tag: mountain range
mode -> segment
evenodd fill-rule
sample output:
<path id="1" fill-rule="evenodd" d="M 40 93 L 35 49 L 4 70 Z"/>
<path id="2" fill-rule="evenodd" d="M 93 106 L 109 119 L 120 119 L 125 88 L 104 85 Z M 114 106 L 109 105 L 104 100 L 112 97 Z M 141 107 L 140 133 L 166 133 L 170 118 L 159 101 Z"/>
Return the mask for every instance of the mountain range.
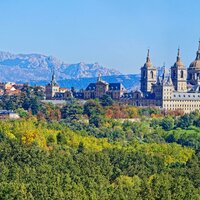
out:
<path id="1" fill-rule="evenodd" d="M 8 82 L 6 81 L 21 83 L 28 83 L 36 85 L 44 85 L 48 83 L 51 78 L 52 70 L 54 67 L 56 74 L 56 78 L 61 87 L 73 87 L 77 89 L 81 89 L 87 87 L 88 83 L 96 81 L 96 78 L 100 73 L 105 81 L 112 82 L 119 82 L 123 83 L 125 87 L 129 89 L 133 87 L 137 87 L 139 83 L 139 75 L 135 74 L 131 75 L 124 75 L 117 70 L 108 68 L 96 63 L 89 64 L 82 62 L 74 64 L 67 64 L 63 62 L 52 56 L 48 56 L 39 54 L 14 54 L 7 52 L 0 51 L 0 81 L 3 82 Z"/>

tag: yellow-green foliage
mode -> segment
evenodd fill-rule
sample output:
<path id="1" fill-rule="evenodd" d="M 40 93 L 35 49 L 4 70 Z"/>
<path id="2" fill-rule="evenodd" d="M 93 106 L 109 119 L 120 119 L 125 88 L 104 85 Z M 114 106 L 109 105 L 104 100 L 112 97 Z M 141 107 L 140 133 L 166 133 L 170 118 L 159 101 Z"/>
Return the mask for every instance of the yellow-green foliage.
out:
<path id="1" fill-rule="evenodd" d="M 141 181 L 139 177 L 137 176 L 131 177 L 123 175 L 120 176 L 114 181 L 113 186 L 115 187 L 119 186 L 118 187 L 125 186 L 134 187 L 132 186 L 140 185 L 141 183 Z"/>
<path id="2" fill-rule="evenodd" d="M 180 145 L 174 143 L 170 144 L 162 144 L 153 143 L 149 144 L 145 144 L 141 145 L 141 150 L 145 152 L 147 155 L 151 155 L 153 154 L 159 157 L 164 159 L 166 164 L 176 163 L 177 162 L 182 163 L 186 163 L 191 156 L 192 156 L 194 152 L 192 149 L 180 146 Z"/>
<path id="3" fill-rule="evenodd" d="M 108 143 L 107 139 L 98 139 L 94 137 L 86 136 L 82 136 L 79 134 L 67 128 L 63 131 L 47 128 L 45 122 L 38 122 L 37 119 L 32 117 L 33 118 L 27 119 L 23 119 L 14 121 L 6 120 L 0 121 L 0 133 L 4 134 L 6 136 L 10 139 L 16 139 L 20 141 L 25 144 L 33 144 L 31 143 L 36 142 L 42 147 L 47 147 L 48 145 L 48 139 L 54 141 L 54 143 L 57 143 L 56 139 L 58 134 L 59 133 L 63 134 L 66 136 L 67 140 L 67 144 L 68 146 L 77 148 L 81 141 L 84 145 L 84 149 L 89 149 L 95 151 L 100 151 L 104 149 L 105 148 L 110 148 L 111 144 Z"/>
<path id="4" fill-rule="evenodd" d="M 194 150 L 190 149 L 192 148 L 182 147 L 181 145 L 174 143 L 167 144 L 165 143 L 147 143 L 141 144 L 137 142 L 133 142 L 135 143 L 131 146 L 127 148 L 127 150 L 132 151 L 139 151 L 145 153 L 146 155 L 159 157 L 159 158 L 164 160 L 165 164 L 168 165 L 176 162 L 185 164 L 192 156 L 194 154 Z"/>
<path id="5" fill-rule="evenodd" d="M 94 137 L 90 136 L 83 136 L 73 131 L 66 127 L 62 130 L 58 130 L 55 128 L 48 128 L 47 122 L 41 122 L 37 121 L 37 119 L 33 117 L 29 119 L 22 119 L 13 121 L 7 120 L 0 120 L 0 133 L 3 134 L 10 139 L 15 139 L 25 144 L 31 144 L 34 142 L 38 143 L 38 145 L 44 148 L 58 144 L 57 138 L 58 134 L 64 135 L 66 139 L 66 145 L 71 148 L 77 148 L 81 142 L 86 150 L 95 151 L 101 151 L 104 149 L 114 148 L 123 149 L 127 151 L 134 151 L 132 152 L 138 151 L 150 156 L 155 156 L 160 158 L 164 160 L 165 164 L 168 165 L 172 163 L 186 163 L 191 156 L 192 156 L 194 152 L 192 149 L 184 147 L 174 143 L 170 144 L 154 143 L 144 143 L 134 142 L 134 143 L 124 147 L 118 143 L 113 144 L 109 143 L 107 139 L 98 139 Z"/>

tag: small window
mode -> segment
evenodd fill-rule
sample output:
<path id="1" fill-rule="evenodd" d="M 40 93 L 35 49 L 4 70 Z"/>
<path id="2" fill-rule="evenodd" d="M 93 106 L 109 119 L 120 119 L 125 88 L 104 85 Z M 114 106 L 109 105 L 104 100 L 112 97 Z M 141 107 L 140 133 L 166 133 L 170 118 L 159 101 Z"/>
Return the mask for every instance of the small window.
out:
<path id="1" fill-rule="evenodd" d="M 184 72 L 185 71 L 181 70 L 181 78 L 185 77 L 184 76 Z"/>
<path id="2" fill-rule="evenodd" d="M 154 74 L 152 70 L 150 73 L 151 78 L 153 79 L 154 78 Z"/>

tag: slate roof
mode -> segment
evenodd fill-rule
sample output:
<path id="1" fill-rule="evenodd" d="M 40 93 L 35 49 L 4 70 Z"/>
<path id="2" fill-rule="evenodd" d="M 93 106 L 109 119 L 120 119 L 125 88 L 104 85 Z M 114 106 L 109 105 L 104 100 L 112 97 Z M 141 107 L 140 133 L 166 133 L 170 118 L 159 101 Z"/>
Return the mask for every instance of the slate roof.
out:
<path id="1" fill-rule="evenodd" d="M 96 83 L 91 83 L 87 86 L 86 91 L 95 90 L 96 88 Z"/>
<path id="2" fill-rule="evenodd" d="M 123 90 L 121 89 L 125 90 L 125 88 L 122 83 L 108 83 L 109 85 L 109 90 Z M 86 91 L 89 91 L 94 90 L 92 91 L 96 90 L 96 83 L 91 83 L 87 86 Z"/>
<path id="3" fill-rule="evenodd" d="M 83 92 L 74 92 L 73 95 L 75 98 L 83 99 L 84 97 L 84 96 Z"/>
<path id="4" fill-rule="evenodd" d="M 200 85 L 196 85 L 188 92 L 191 92 L 200 93 Z"/>
<path id="5" fill-rule="evenodd" d="M 109 83 L 109 90 L 122 90 L 123 89 L 124 91 L 125 88 L 122 83 Z"/>

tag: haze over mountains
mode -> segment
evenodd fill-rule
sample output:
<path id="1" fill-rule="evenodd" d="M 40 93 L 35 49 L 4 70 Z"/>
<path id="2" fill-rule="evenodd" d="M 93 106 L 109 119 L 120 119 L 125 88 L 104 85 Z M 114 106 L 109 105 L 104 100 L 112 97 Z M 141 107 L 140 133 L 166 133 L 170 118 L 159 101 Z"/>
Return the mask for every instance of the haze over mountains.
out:
<path id="1" fill-rule="evenodd" d="M 104 80 L 111 82 L 119 82 L 123 83 L 126 87 L 130 89 L 133 85 L 137 86 L 139 82 L 139 75 L 122 75 L 119 71 L 102 66 L 97 63 L 91 64 L 87 64 L 83 62 L 78 63 L 74 64 L 67 64 L 61 61 L 56 58 L 51 56 L 47 56 L 39 54 L 13 54 L 6 52 L 0 51 L 0 74 L 1 72 L 0 81 L 3 82 L 7 81 L 24 83 L 27 82 L 31 84 L 44 85 L 50 81 L 52 69 L 54 66 L 56 73 L 56 80 L 60 83 L 61 87 L 74 87 L 78 89 L 85 88 L 89 82 L 94 82 L 99 73 L 103 76 Z"/>

